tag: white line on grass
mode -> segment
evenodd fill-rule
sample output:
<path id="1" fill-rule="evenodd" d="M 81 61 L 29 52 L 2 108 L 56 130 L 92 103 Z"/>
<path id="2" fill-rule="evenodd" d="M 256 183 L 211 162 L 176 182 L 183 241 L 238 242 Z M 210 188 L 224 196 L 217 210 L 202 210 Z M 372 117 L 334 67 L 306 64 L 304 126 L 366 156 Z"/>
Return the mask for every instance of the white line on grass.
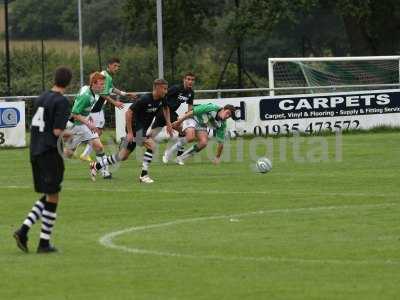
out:
<path id="1" fill-rule="evenodd" d="M 275 194 L 284 195 L 295 195 L 318 196 L 340 196 L 363 197 L 367 196 L 378 197 L 399 197 L 399 194 L 395 193 L 378 193 L 364 192 L 366 193 L 358 192 L 318 192 L 314 193 L 309 191 L 302 192 L 294 191 L 296 192 L 286 191 L 285 192 L 279 191 L 275 191 L 271 190 L 267 191 L 240 191 L 198 190 L 192 188 L 188 190 L 182 190 L 152 189 L 151 191 L 155 193 L 185 194 L 187 195 L 192 194 L 212 194 L 210 195 L 219 194 L 238 194 L 236 195 L 249 194 L 271 195 Z M 127 189 L 117 188 L 119 189 L 99 187 L 96 186 L 95 188 L 69 187 L 63 187 L 62 190 L 67 191 L 79 192 L 83 191 L 86 192 L 92 192 L 96 193 L 98 192 L 117 193 L 119 192 L 124 193 L 139 192 L 147 193 L 150 191 L 147 189 Z M 19 186 L 9 185 L 7 186 L 0 186 L 0 189 L 32 189 L 33 191 L 33 186 Z"/>
<path id="2" fill-rule="evenodd" d="M 126 229 L 109 233 L 103 236 L 99 239 L 99 243 L 105 247 L 135 254 L 142 254 L 160 256 L 185 258 L 196 259 L 210 259 L 230 261 L 236 261 L 273 262 L 307 263 L 328 264 L 346 264 L 366 265 L 373 264 L 400 265 L 400 261 L 391 259 L 379 260 L 367 260 L 315 259 L 280 257 L 265 256 L 265 257 L 226 256 L 214 255 L 204 255 L 186 254 L 175 252 L 167 252 L 137 248 L 132 248 L 115 244 L 112 239 L 122 235 L 133 232 L 147 231 L 156 228 L 160 228 L 182 224 L 208 221 L 229 218 L 227 219 L 249 216 L 268 214 L 292 213 L 337 210 L 356 210 L 360 208 L 365 208 L 369 209 L 378 208 L 388 208 L 399 205 L 396 203 L 387 203 L 385 204 L 353 205 L 310 207 L 263 210 L 237 214 L 202 217 L 183 219 L 162 223 L 131 227 Z"/>

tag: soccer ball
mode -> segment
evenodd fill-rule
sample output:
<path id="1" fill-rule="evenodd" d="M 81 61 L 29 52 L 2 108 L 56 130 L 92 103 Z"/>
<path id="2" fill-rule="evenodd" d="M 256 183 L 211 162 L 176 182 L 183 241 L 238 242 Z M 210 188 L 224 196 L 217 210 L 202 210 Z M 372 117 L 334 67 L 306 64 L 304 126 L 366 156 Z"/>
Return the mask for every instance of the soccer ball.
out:
<path id="1" fill-rule="evenodd" d="M 270 171 L 271 171 L 272 167 L 272 163 L 271 162 L 268 158 L 264 157 L 257 159 L 256 166 L 257 170 L 261 173 L 266 173 Z"/>

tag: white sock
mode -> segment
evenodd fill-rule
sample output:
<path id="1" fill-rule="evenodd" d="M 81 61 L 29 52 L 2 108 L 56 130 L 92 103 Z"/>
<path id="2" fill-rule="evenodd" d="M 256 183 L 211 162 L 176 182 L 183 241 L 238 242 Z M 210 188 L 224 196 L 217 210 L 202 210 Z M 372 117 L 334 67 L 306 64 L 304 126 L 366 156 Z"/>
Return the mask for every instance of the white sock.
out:
<path id="1" fill-rule="evenodd" d="M 166 151 L 167 156 L 170 157 L 182 147 L 187 144 L 187 141 L 185 137 L 180 137 L 182 138 L 179 138 L 177 143 L 176 143 L 168 149 Z"/>
<path id="2" fill-rule="evenodd" d="M 88 156 L 92 153 L 93 149 L 91 145 L 92 144 L 87 144 L 86 148 L 85 149 L 82 154 L 82 156 Z"/>
<path id="3" fill-rule="evenodd" d="M 101 165 L 103 166 L 101 170 L 102 175 L 105 176 L 109 175 L 109 169 L 108 164 L 105 164 L 106 161 L 107 163 L 108 156 L 103 153 L 96 155 L 96 161 Z"/>
<path id="4" fill-rule="evenodd" d="M 201 151 L 203 149 L 199 149 L 197 146 L 197 144 L 194 144 L 193 146 L 188 149 L 182 154 L 179 157 L 182 161 L 187 159 L 188 158 L 192 156 L 196 153 Z"/>

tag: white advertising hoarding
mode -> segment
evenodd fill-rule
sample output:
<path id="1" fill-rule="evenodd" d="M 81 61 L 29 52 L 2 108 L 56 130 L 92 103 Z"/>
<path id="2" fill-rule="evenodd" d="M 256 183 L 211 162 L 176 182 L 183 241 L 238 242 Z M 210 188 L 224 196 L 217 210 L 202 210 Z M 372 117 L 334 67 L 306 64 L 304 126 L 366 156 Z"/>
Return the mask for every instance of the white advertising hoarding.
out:
<path id="1" fill-rule="evenodd" d="M 25 130 L 25 102 L 19 101 L 21 102 L 0 102 L 0 147 L 8 146 L 19 147 L 26 147 Z"/>
<path id="2" fill-rule="evenodd" d="M 262 136 L 272 134 L 285 134 L 295 132 L 311 133 L 329 130 L 329 131 L 359 129 L 368 129 L 379 126 L 400 126 L 400 90 L 385 90 L 333 93 L 297 95 L 232 98 L 195 100 L 194 104 L 213 103 L 222 106 L 226 104 L 232 104 L 238 108 L 234 120 L 228 120 L 228 131 L 234 131 L 239 135 L 251 135 Z M 124 111 L 116 110 L 116 128 L 118 140 L 125 135 L 125 122 Z M 182 104 L 177 113 L 182 114 L 188 107 Z"/>

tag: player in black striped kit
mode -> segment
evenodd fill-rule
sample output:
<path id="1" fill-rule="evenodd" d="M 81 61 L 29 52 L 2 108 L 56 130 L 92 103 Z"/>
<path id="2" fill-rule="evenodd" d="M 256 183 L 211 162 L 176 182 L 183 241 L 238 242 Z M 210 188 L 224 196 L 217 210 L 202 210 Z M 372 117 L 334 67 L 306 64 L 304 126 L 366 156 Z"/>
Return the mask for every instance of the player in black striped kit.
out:
<path id="1" fill-rule="evenodd" d="M 178 120 L 178 115 L 176 111 L 179 109 L 180 105 L 186 103 L 187 105 L 187 111 L 191 111 L 193 107 L 193 102 L 195 94 L 193 90 L 193 86 L 195 81 L 195 76 L 192 72 L 188 72 L 183 77 L 183 83 L 176 85 L 170 87 L 163 103 L 163 110 L 158 113 L 156 120 L 153 126 L 153 130 L 152 134 L 154 137 L 159 134 L 165 125 L 167 133 L 172 137 L 173 135 L 173 130 L 178 131 L 179 135 L 178 139 L 179 145 L 172 149 L 171 152 L 177 151 L 177 156 L 180 156 L 184 151 L 184 145 L 189 142 L 193 141 L 195 137 L 187 135 L 187 132 L 183 132 L 182 127 L 176 128 L 172 128 L 172 123 Z M 163 162 L 167 163 L 169 158 L 165 153 L 163 157 Z M 179 160 L 178 164 L 183 164 L 183 161 Z M 168 149 L 164 152 L 168 154 Z"/>
<path id="2" fill-rule="evenodd" d="M 131 153 L 135 150 L 136 146 L 143 146 L 147 149 L 144 154 L 141 174 L 138 180 L 142 183 L 151 183 L 155 182 L 148 176 L 148 169 L 153 157 L 153 152 L 155 147 L 155 143 L 151 136 L 151 129 L 152 123 L 161 107 L 161 104 L 168 90 L 168 82 L 162 79 L 156 79 L 153 84 L 153 89 L 152 93 L 142 95 L 139 100 L 132 104 L 125 114 L 126 120 L 126 130 L 127 134 L 121 144 L 121 149 L 118 153 L 105 157 L 102 161 L 96 162 L 92 162 L 90 165 L 90 170 L 92 177 L 96 177 L 97 171 L 105 167 L 127 159 Z"/>
<path id="3" fill-rule="evenodd" d="M 36 192 L 43 194 L 41 198 L 36 202 L 21 226 L 13 235 L 19 248 L 24 252 L 28 252 L 28 233 L 32 225 L 41 219 L 42 223 L 39 244 L 37 250 L 38 253 L 50 253 L 58 250 L 50 244 L 50 239 L 56 220 L 56 211 L 59 199 L 59 194 L 64 172 L 64 161 L 58 150 L 57 145 L 58 139 L 62 136 L 66 136 L 69 134 L 64 131 L 70 114 L 70 105 L 68 99 L 63 95 L 72 78 L 72 73 L 70 69 L 65 67 L 60 67 L 55 71 L 54 84 L 51 90 L 44 93 L 34 101 L 34 115 L 32 120 L 31 131 L 30 157 L 33 175 L 34 186 Z"/>

